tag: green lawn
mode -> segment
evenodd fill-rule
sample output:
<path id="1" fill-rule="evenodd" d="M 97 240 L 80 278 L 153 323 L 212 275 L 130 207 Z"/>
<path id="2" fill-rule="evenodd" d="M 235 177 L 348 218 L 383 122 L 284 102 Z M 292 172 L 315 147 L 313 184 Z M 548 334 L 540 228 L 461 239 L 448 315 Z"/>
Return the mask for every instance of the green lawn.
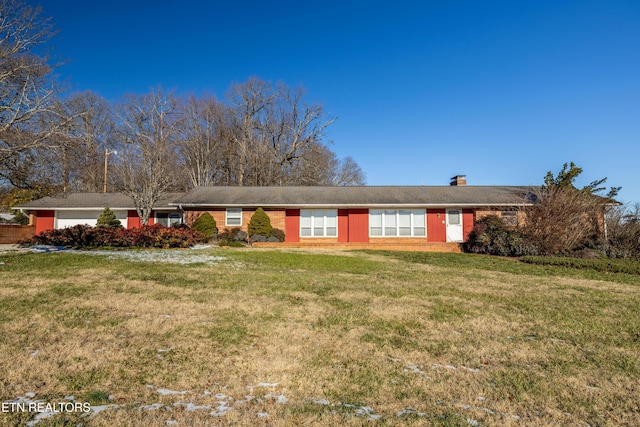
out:
<path id="1" fill-rule="evenodd" d="M 15 425 L 34 420 L 35 412 L 5 411 L 12 402 L 68 403 L 87 404 L 91 412 L 67 411 L 39 421 L 37 426 L 168 425 L 447 425 L 640 425 L 640 276 L 550 265 L 533 265 L 509 259 L 457 254 L 243 249 L 113 252 L 118 256 L 65 253 L 0 255 L 0 402 L 4 402 L 0 425 Z M 194 264 L 173 264 L 153 259 L 168 255 Z M 148 262 L 128 260 L 129 252 Z"/>

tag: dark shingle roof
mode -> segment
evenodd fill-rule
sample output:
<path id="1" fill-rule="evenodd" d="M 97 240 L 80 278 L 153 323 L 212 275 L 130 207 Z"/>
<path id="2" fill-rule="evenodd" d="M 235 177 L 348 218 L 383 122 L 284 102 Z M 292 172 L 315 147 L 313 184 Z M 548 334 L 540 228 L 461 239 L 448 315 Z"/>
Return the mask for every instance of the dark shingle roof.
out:
<path id="1" fill-rule="evenodd" d="M 40 209 L 44 210 L 49 209 L 80 209 L 103 208 L 108 207 L 112 209 L 135 209 L 135 204 L 131 198 L 121 193 L 70 193 L 65 195 L 45 197 L 40 199 L 25 203 L 19 206 L 15 206 L 14 209 L 28 209 L 33 210 Z M 168 204 L 185 193 L 170 193 L 167 197 L 160 200 L 154 208 L 174 209 L 177 207 Z"/>
<path id="2" fill-rule="evenodd" d="M 348 187 L 317 187 L 305 186 L 303 187 L 197 187 L 174 201 L 175 204 L 185 207 L 259 207 L 300 207 L 323 206 L 330 207 L 409 206 L 493 206 L 530 204 L 526 197 L 534 191 L 534 187 L 516 186 L 370 186 Z"/>

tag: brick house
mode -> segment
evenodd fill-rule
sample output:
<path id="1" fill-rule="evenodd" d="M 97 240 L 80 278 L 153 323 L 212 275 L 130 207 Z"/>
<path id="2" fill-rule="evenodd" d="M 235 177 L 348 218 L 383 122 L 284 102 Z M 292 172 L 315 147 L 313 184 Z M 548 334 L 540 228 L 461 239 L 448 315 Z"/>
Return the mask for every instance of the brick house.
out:
<path id="1" fill-rule="evenodd" d="M 150 222 L 167 225 L 184 222 L 188 227 L 204 212 L 210 212 L 215 219 L 220 232 L 238 228 L 246 231 L 249 220 L 257 208 L 262 207 L 269 216 L 273 227 L 285 231 L 285 244 L 302 246 L 399 247 L 425 248 L 430 244 L 457 244 L 466 240 L 476 221 L 486 215 L 493 214 L 503 217 L 508 223 L 515 225 L 522 221 L 521 208 L 531 204 L 530 197 L 536 188 L 521 186 L 467 186 L 465 176 L 455 176 L 449 186 L 371 186 L 349 187 L 197 187 L 186 193 L 174 194 L 157 205 Z M 140 221 L 129 197 L 115 193 L 77 193 L 62 197 L 49 197 L 24 204 L 18 208 L 31 210 L 36 222 L 36 233 L 55 228 L 61 228 L 81 223 L 93 224 L 104 207 L 110 207 L 127 228 L 139 227 Z"/>
<path id="2" fill-rule="evenodd" d="M 36 226 L 35 233 L 39 234 L 44 231 L 59 229 L 81 224 L 95 226 L 97 220 L 104 208 L 109 207 L 115 214 L 125 228 L 133 228 L 140 227 L 141 221 L 135 209 L 135 204 L 131 198 L 121 193 L 70 193 L 70 194 L 54 197 L 46 197 L 17 206 L 14 208 L 29 211 L 32 224 Z M 181 193 L 173 193 L 157 203 L 149 220 L 149 225 L 159 223 L 167 226 L 182 223 L 183 217 L 182 212 L 168 203 L 181 195 Z"/>
<path id="3" fill-rule="evenodd" d="M 212 214 L 220 231 L 239 228 L 246 231 L 249 220 L 258 207 L 262 207 L 269 216 L 273 227 L 285 230 L 286 242 L 313 245 L 318 243 L 415 244 L 434 242 L 464 242 L 478 218 L 491 214 L 501 216 L 509 223 L 515 225 L 520 221 L 518 209 L 531 204 L 529 197 L 534 188 L 518 186 L 467 186 L 464 176 L 455 176 L 449 186 L 376 186 L 342 187 L 198 187 L 186 193 L 172 203 L 183 211 L 185 224 L 190 225 L 205 211 Z"/>

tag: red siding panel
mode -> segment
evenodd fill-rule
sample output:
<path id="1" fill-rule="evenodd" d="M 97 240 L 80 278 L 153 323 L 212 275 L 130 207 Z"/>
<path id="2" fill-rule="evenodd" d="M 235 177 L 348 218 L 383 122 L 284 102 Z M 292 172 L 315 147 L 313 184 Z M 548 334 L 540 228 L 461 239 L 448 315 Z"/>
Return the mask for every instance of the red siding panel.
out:
<path id="1" fill-rule="evenodd" d="M 369 217 L 368 213 L 368 209 L 350 209 L 348 214 L 349 220 L 348 234 L 349 238 L 349 242 L 369 242 L 369 225 L 368 221 Z"/>
<path id="2" fill-rule="evenodd" d="M 286 209 L 285 230 L 285 242 L 300 242 L 300 209 Z"/>
<path id="3" fill-rule="evenodd" d="M 475 224 L 474 223 L 474 214 L 472 209 L 463 209 L 463 241 L 467 241 L 468 239 L 469 234 L 473 228 Z"/>
<path id="4" fill-rule="evenodd" d="M 55 211 L 51 210 L 46 210 L 44 211 L 36 211 L 36 229 L 35 231 L 36 235 L 41 233 L 45 231 L 54 230 L 55 215 Z"/>
<path id="5" fill-rule="evenodd" d="M 141 221 L 138 215 L 136 210 L 129 210 L 127 214 L 127 227 L 128 229 L 139 228 L 141 227 Z"/>
<path id="6" fill-rule="evenodd" d="M 338 242 L 349 242 L 349 211 L 345 209 L 338 209 Z"/>
<path id="7" fill-rule="evenodd" d="M 430 242 L 446 242 L 446 209 L 427 209 L 427 240 Z"/>

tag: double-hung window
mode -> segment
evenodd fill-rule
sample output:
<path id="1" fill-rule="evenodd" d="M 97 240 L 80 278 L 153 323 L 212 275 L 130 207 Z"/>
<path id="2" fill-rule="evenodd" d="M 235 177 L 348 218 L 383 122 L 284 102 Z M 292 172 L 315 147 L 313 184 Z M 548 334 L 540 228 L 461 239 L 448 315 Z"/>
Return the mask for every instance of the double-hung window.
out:
<path id="1" fill-rule="evenodd" d="M 242 209 L 240 208 L 228 208 L 226 211 L 226 226 L 242 226 Z"/>
<path id="2" fill-rule="evenodd" d="M 371 237 L 422 237 L 426 235 L 426 221 L 425 210 L 395 209 L 371 209 L 369 212 L 369 233 Z"/>
<path id="3" fill-rule="evenodd" d="M 337 237 L 337 210 L 335 209 L 318 210 L 302 209 L 301 211 L 300 224 L 300 237 Z"/>
<path id="4" fill-rule="evenodd" d="M 182 223 L 182 216 L 180 213 L 170 212 L 155 212 L 155 223 L 160 224 L 167 227 L 177 226 Z"/>

